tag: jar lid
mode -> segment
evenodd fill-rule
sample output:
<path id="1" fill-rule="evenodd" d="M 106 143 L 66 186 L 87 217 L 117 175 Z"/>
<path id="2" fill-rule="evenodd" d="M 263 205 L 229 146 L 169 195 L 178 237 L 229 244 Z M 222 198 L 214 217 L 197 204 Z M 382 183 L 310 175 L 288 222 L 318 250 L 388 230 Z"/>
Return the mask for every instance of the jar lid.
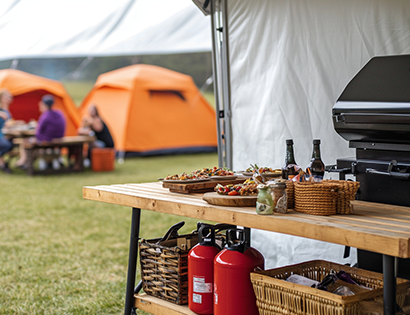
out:
<path id="1" fill-rule="evenodd" d="M 269 187 L 269 186 L 264 184 L 261 184 L 257 185 L 257 188 L 260 189 L 265 189 Z"/>
<path id="2" fill-rule="evenodd" d="M 284 182 L 276 182 L 270 185 L 271 188 L 284 189 L 286 188 L 286 183 Z"/>

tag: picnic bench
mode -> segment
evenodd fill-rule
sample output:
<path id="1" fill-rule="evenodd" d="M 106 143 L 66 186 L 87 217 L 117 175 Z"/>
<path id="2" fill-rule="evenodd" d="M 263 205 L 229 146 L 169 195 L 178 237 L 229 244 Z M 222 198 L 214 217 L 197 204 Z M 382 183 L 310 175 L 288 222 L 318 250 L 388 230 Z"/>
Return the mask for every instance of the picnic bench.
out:
<path id="1" fill-rule="evenodd" d="M 27 142 L 20 138 L 14 139 L 15 143 L 20 144 L 24 143 L 24 147 L 27 153 L 26 170 L 27 175 L 31 176 L 37 174 L 52 174 L 61 173 L 82 172 L 84 171 L 83 160 L 83 149 L 85 144 L 95 141 L 96 137 L 86 136 L 68 136 L 61 138 L 51 140 L 53 141 L 47 142 L 35 143 Z M 67 156 L 67 164 L 60 164 L 60 168 L 56 169 L 50 167 L 44 170 L 35 169 L 35 162 L 37 158 L 48 156 L 50 158 L 57 158 L 61 157 L 62 152 L 66 152 Z M 71 156 L 75 156 L 75 160 L 73 164 L 69 161 Z M 46 152 L 50 150 L 50 153 Z"/>

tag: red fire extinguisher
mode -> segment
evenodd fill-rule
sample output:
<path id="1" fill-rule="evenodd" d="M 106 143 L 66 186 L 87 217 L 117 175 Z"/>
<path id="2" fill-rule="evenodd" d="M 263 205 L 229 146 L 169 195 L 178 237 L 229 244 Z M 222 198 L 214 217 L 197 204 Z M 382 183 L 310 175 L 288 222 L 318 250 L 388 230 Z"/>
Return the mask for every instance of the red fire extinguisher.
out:
<path id="1" fill-rule="evenodd" d="M 256 299 L 250 277 L 250 273 L 257 267 L 264 269 L 264 259 L 261 253 L 252 247 L 249 247 L 243 230 L 237 230 L 238 235 L 238 239 L 233 238 L 232 234 L 232 230 L 227 230 L 227 244 L 223 250 L 215 257 L 214 264 L 214 315 L 260 315 L 256 303 Z"/>
<path id="2" fill-rule="evenodd" d="M 215 242 L 215 227 L 208 225 L 202 225 L 198 232 L 199 243 L 191 249 L 188 255 L 188 305 L 190 310 L 198 314 L 213 314 L 213 291 L 214 269 L 214 259 L 215 257 L 221 249 Z"/>

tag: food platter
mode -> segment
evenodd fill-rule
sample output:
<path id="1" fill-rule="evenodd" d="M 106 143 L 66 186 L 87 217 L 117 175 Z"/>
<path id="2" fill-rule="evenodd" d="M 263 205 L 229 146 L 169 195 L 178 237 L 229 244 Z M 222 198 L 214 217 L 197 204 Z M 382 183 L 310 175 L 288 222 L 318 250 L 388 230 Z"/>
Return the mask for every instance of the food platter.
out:
<path id="1" fill-rule="evenodd" d="M 242 207 L 252 207 L 256 206 L 257 195 L 243 196 L 237 196 L 219 195 L 218 193 L 214 192 L 208 192 L 203 195 L 203 200 L 210 204 L 223 206 Z"/>
<path id="2" fill-rule="evenodd" d="M 228 175 L 226 176 L 211 176 L 210 179 L 213 180 L 219 180 L 217 181 L 226 180 L 233 180 L 237 178 L 239 176 L 233 175 Z"/>
<path id="3" fill-rule="evenodd" d="M 242 175 L 247 176 L 253 176 L 254 173 L 252 172 L 248 172 L 244 171 L 243 170 Z"/>
<path id="4" fill-rule="evenodd" d="M 278 173 L 266 172 L 265 172 L 261 174 L 263 175 L 263 176 L 267 178 L 280 178 L 282 174 L 277 172 Z M 244 171 L 246 172 L 242 172 L 243 175 L 248 177 L 252 177 L 254 173 L 252 172 L 248 172 Z"/>
<path id="5" fill-rule="evenodd" d="M 195 183 L 209 181 L 212 179 L 208 178 L 202 178 L 200 179 L 196 179 L 178 180 L 172 180 L 160 179 L 162 182 L 167 183 L 175 183 L 182 184 Z"/>
<path id="6" fill-rule="evenodd" d="M 266 172 L 261 174 L 263 175 L 263 176 L 271 178 L 280 178 L 282 175 L 282 173 L 274 173 L 270 172 Z"/>

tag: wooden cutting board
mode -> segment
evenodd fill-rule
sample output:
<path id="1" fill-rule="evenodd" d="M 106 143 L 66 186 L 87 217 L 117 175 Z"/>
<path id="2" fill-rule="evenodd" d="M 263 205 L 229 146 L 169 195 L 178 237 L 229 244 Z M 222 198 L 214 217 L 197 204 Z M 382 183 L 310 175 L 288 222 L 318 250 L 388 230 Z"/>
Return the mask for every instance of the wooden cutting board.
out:
<path id="1" fill-rule="evenodd" d="M 188 194 L 192 193 L 196 193 L 213 192 L 216 185 L 220 183 L 224 185 L 231 184 L 239 184 L 244 182 L 245 178 L 238 178 L 240 179 L 229 180 L 217 181 L 211 180 L 213 181 L 207 181 L 195 183 L 186 183 L 184 184 L 181 180 L 181 183 L 175 182 L 177 183 L 163 182 L 163 187 L 168 188 L 171 192 Z"/>
<path id="2" fill-rule="evenodd" d="M 257 196 L 256 195 L 252 196 L 235 196 L 221 195 L 215 192 L 208 192 L 210 193 L 205 193 L 203 196 L 203 200 L 204 200 L 209 203 L 215 205 L 227 206 L 246 207 L 255 207 L 256 205 Z"/>

